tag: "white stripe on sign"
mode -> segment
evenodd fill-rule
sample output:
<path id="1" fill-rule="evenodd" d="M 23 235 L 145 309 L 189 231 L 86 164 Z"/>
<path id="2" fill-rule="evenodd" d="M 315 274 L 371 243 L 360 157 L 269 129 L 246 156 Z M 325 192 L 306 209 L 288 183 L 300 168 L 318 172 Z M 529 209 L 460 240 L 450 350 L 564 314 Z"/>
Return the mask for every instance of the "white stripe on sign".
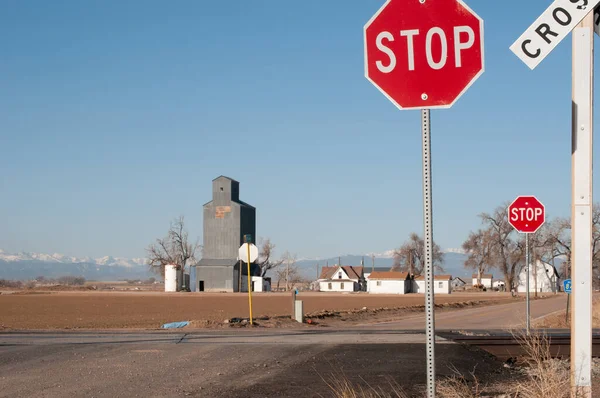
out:
<path id="1" fill-rule="evenodd" d="M 587 15 L 600 3 L 600 0 L 556 0 L 512 45 L 510 48 L 530 69 L 534 69 L 584 18 Z"/>

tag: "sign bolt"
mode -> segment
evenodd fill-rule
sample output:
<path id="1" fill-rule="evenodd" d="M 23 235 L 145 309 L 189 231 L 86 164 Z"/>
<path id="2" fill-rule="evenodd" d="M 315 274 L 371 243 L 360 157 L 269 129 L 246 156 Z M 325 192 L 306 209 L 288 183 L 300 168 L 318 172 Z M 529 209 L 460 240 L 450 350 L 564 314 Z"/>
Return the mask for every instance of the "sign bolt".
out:
<path id="1" fill-rule="evenodd" d="M 418 1 L 422 4 L 424 4 L 426 0 L 420 0 Z"/>
<path id="2" fill-rule="evenodd" d="M 425 93 L 424 92 L 421 96 L 422 100 L 426 100 L 428 99 L 428 95 Z M 426 0 L 420 0 L 422 3 Z"/>

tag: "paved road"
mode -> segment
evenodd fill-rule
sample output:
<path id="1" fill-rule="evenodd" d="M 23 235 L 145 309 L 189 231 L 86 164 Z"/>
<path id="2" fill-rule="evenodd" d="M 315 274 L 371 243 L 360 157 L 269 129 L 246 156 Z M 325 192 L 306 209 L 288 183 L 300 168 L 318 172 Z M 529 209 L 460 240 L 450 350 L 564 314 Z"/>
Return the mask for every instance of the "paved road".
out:
<path id="1" fill-rule="evenodd" d="M 417 333 L 380 330 L 328 330 L 324 328 L 306 331 L 246 330 L 184 334 L 154 332 L 144 333 L 8 333 L 0 335 L 0 397 L 172 397 L 184 396 L 242 398 L 275 397 L 332 397 L 329 383 L 342 376 L 361 385 L 389 386 L 389 379 L 405 385 L 414 397 L 425 383 L 425 336 Z M 451 365 L 466 373 L 476 368 L 484 380 L 506 373 L 500 363 L 487 356 L 446 340 L 438 339 L 437 349 L 438 361 L 437 368 L 439 376 L 452 375 Z"/>
<path id="2" fill-rule="evenodd" d="M 526 306 L 524 300 L 513 303 L 451 311 L 437 313 L 435 317 L 436 330 L 487 329 L 504 329 L 513 327 L 524 328 L 526 324 Z M 557 295 L 559 296 L 538 300 L 531 300 L 530 306 L 532 322 L 549 314 L 566 309 L 566 295 Z M 382 328 L 396 328 L 406 330 L 423 330 L 425 321 L 424 314 L 409 316 L 399 321 L 384 322 L 377 325 Z M 360 326 L 372 328 L 373 325 L 364 324 Z"/>

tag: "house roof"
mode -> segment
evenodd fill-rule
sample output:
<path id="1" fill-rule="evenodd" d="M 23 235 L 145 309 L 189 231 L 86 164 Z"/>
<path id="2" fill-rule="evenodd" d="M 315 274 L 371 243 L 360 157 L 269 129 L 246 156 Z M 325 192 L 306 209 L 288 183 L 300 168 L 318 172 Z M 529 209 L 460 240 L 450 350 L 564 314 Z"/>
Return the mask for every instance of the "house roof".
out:
<path id="1" fill-rule="evenodd" d="M 365 266 L 364 267 L 364 272 L 365 274 L 369 274 L 375 272 L 386 272 L 391 270 L 391 267 L 375 267 L 373 270 L 373 267 Z"/>
<path id="2" fill-rule="evenodd" d="M 464 284 L 465 282 L 462 278 L 458 277 L 454 277 L 456 278 L 453 278 L 453 280 L 459 280 L 463 282 Z"/>
<path id="3" fill-rule="evenodd" d="M 379 272 L 375 271 L 377 272 L 374 272 L 369 275 L 369 279 L 388 280 L 407 280 L 409 276 L 409 272 L 399 272 L 395 271 Z"/>
<path id="4" fill-rule="evenodd" d="M 448 281 L 452 279 L 452 276 L 450 275 L 434 275 L 434 280 L 447 281 Z M 421 275 L 415 277 L 415 280 L 424 280 L 425 278 L 425 277 Z"/>
<path id="5" fill-rule="evenodd" d="M 342 266 L 344 271 L 350 279 L 360 279 L 363 274 L 364 266 Z M 333 266 L 327 267 L 327 266 L 322 268 L 321 274 L 319 279 L 332 279 L 336 272 L 341 266 Z"/>
<path id="6" fill-rule="evenodd" d="M 493 275 L 491 274 L 482 274 L 481 277 L 482 278 L 488 279 L 492 279 L 493 277 Z M 472 277 L 473 278 L 475 279 L 478 278 L 478 274 L 473 274 Z"/>
<path id="7" fill-rule="evenodd" d="M 234 182 L 238 182 L 239 184 L 239 182 L 229 177 L 222 175 L 221 175 L 217 177 L 212 180 L 213 181 L 218 180 L 216 179 L 224 178 Z"/>

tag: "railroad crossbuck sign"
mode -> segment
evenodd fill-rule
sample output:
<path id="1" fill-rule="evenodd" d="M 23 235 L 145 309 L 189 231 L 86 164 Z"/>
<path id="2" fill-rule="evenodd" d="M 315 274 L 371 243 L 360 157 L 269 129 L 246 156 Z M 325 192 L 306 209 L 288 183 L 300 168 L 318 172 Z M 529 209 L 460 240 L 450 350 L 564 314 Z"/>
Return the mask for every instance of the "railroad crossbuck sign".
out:
<path id="1" fill-rule="evenodd" d="M 477 15 L 461 0 L 388 0 L 364 27 L 365 53 L 365 76 L 400 109 L 449 108 L 470 86 L 484 72 L 484 57 L 483 20 Z"/>
<path id="2" fill-rule="evenodd" d="M 543 204 L 534 196 L 519 196 L 508 208 L 508 219 L 510 224 L 518 231 L 522 233 L 534 233 L 545 223 L 545 209 Z"/>
<path id="3" fill-rule="evenodd" d="M 530 69 L 534 69 L 583 19 L 587 15 L 600 3 L 600 0 L 556 0 L 510 47 L 511 51 L 517 55 Z M 596 18 L 596 31 L 598 34 L 598 21 Z"/>

